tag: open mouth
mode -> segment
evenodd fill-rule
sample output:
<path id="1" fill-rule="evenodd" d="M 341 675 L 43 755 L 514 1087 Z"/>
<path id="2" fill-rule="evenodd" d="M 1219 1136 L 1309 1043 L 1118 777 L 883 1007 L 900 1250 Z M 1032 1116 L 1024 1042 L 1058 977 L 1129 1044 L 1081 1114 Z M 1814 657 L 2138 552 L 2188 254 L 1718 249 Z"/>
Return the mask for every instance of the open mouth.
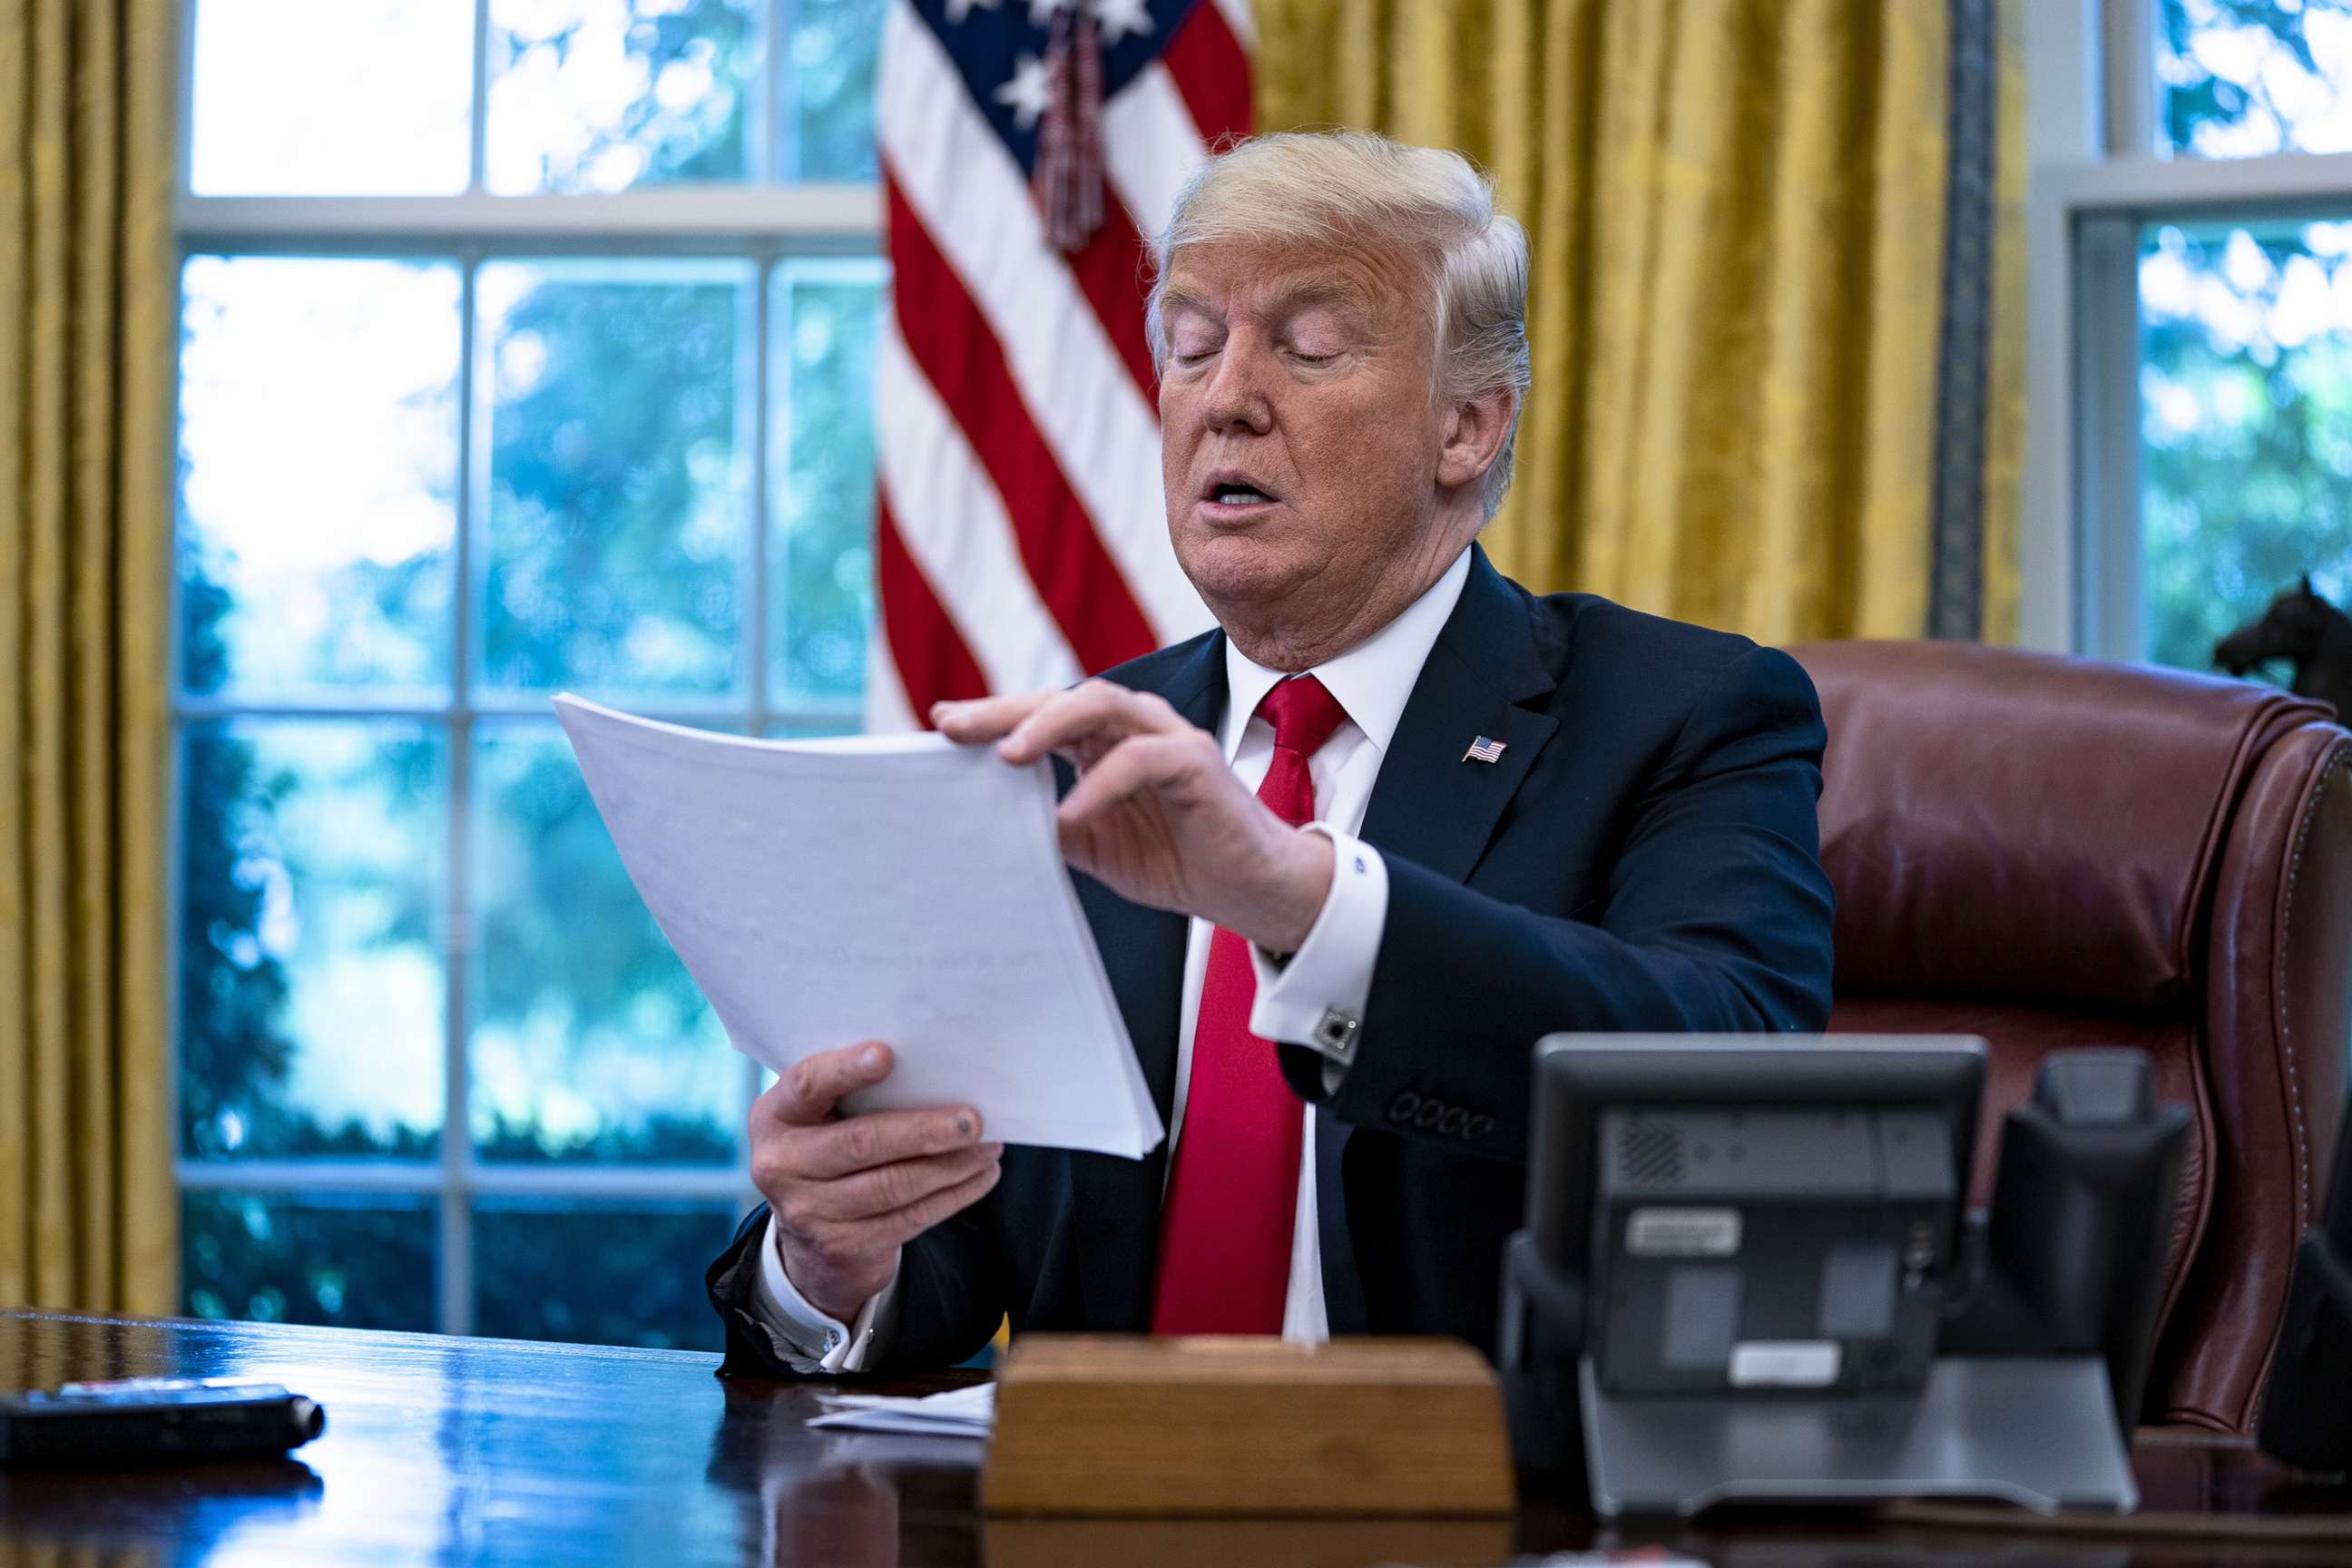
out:
<path id="1" fill-rule="evenodd" d="M 1201 492 L 1202 500 L 1221 508 L 1245 508 L 1273 503 L 1280 499 L 1256 484 L 1251 477 L 1235 470 L 1227 469 L 1213 473 Z"/>

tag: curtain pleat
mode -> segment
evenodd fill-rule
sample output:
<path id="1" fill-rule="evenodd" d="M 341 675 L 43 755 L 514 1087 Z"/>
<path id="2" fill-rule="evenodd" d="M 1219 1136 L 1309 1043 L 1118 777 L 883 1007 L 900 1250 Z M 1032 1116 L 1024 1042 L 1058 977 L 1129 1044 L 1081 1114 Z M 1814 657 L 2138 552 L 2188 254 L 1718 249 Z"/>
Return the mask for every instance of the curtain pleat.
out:
<path id="1" fill-rule="evenodd" d="M 0 683 L 0 1303 L 162 1312 L 173 1303 L 176 1241 L 168 1127 L 163 845 L 170 499 L 168 420 L 173 283 L 170 224 L 174 20 L 169 0 L 0 0 L 0 651 L 7 675 Z"/>
<path id="2" fill-rule="evenodd" d="M 1937 418 L 1952 85 L 1954 0 L 1452 0 L 1364 5 L 1343 0 L 1259 0 L 1258 121 L 1268 129 L 1348 123 L 1464 152 L 1485 166 L 1530 237 L 1533 389 L 1524 412 L 1515 491 L 1486 538 L 1498 565 L 1534 587 L 1590 589 L 1640 607 L 1782 641 L 1840 636 L 1920 637 L 1927 629 Z M 1999 174 L 1989 342 L 1967 347 L 1985 354 L 1982 632 L 2014 636 L 2017 460 L 2021 445 L 2021 159 L 2016 0 L 2000 0 Z"/>
<path id="3" fill-rule="evenodd" d="M 1995 184 L 1984 466 L 1982 547 L 1984 599 L 1980 637 L 2002 643 L 2017 641 L 2021 589 L 2020 548 L 2026 419 L 2025 334 L 2026 234 L 2023 217 L 2027 176 L 2024 133 L 2026 100 L 2021 0 L 2000 0 L 1997 6 Z"/>

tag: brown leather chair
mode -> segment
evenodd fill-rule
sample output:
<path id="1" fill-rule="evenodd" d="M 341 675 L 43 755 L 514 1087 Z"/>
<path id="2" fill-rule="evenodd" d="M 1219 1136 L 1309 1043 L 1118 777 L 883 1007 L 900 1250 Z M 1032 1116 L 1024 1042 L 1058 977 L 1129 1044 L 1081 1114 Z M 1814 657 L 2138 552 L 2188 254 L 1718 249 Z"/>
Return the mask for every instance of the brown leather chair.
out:
<path id="1" fill-rule="evenodd" d="M 2159 1096 L 2194 1113 L 2144 1419 L 2243 1432 L 2255 1422 L 2300 1234 L 2312 1220 L 2339 1121 L 2352 994 L 2352 739 L 2322 705 L 2250 683 L 1972 645 L 1856 642 L 1793 647 L 1819 687 L 1829 733 L 1821 814 L 1824 862 L 1837 890 L 1835 1032 L 1977 1033 L 1991 1044 L 1975 1198 L 1986 1201 L 2001 1117 L 2030 1092 L 2041 1058 L 2058 1047 L 2128 1043 L 2152 1054 Z"/>

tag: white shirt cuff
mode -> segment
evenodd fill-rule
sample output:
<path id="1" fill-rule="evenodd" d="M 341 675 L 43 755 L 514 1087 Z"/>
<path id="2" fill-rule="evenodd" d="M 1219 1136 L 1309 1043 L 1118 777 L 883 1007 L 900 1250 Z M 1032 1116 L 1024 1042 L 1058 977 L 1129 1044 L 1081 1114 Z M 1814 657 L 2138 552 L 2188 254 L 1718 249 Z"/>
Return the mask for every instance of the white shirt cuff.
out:
<path id="1" fill-rule="evenodd" d="M 753 1280 L 753 1315 L 767 1331 L 777 1355 L 802 1374 L 857 1373 L 863 1371 L 875 1344 L 876 1328 L 898 1285 L 898 1265 L 895 1263 L 889 1282 L 863 1306 L 852 1323 L 846 1324 L 815 1308 L 795 1289 L 785 1270 L 772 1218 L 759 1241 L 760 1265 Z"/>
<path id="2" fill-rule="evenodd" d="M 1307 1046 L 1320 1051 L 1331 1061 L 1327 1072 L 1352 1062 L 1356 1037 L 1370 992 L 1384 931 L 1389 885 L 1384 860 L 1370 846 L 1324 823 L 1307 825 L 1331 840 L 1334 850 L 1333 884 L 1302 946 L 1279 967 L 1253 943 L 1250 950 L 1257 984 L 1249 1028 L 1261 1038 Z"/>

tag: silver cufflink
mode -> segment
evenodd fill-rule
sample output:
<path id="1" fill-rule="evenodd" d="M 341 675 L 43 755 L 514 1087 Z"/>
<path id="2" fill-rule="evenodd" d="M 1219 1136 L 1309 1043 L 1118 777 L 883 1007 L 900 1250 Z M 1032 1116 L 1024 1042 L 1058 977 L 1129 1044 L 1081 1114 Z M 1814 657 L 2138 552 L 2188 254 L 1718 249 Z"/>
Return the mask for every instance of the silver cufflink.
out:
<path id="1" fill-rule="evenodd" d="M 1317 1048 L 1334 1059 L 1345 1061 L 1350 1058 L 1360 1021 L 1354 1016 L 1335 1008 L 1328 1008 L 1314 1026 L 1312 1040 Z"/>

